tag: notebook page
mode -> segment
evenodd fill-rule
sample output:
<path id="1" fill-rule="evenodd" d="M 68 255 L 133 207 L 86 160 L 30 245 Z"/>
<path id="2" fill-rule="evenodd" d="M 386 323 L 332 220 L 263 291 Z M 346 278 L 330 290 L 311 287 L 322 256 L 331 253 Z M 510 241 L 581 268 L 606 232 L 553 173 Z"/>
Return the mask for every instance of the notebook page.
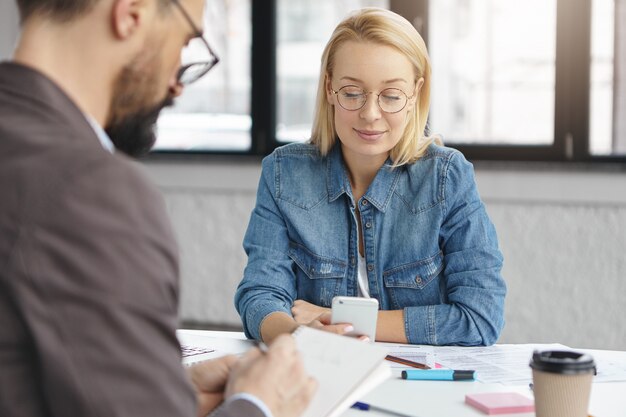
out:
<path id="1" fill-rule="evenodd" d="M 339 415 L 370 390 L 391 376 L 391 371 L 384 359 L 387 353 L 386 348 L 351 338 L 330 333 L 306 327 L 300 327 L 294 334 L 298 348 L 302 355 L 305 369 L 313 377 L 318 381 L 318 390 L 302 417 L 333 417 Z"/>

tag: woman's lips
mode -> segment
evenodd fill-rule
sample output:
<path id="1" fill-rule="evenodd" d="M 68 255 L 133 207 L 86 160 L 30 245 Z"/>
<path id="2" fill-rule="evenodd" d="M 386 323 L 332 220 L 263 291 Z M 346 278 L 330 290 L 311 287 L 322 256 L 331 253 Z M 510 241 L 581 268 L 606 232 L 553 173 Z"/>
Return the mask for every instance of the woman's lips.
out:
<path id="1" fill-rule="evenodd" d="M 375 141 L 379 139 L 384 135 L 385 131 L 363 130 L 358 129 L 354 129 L 354 130 L 358 135 L 360 137 L 365 140 L 370 141 Z"/>

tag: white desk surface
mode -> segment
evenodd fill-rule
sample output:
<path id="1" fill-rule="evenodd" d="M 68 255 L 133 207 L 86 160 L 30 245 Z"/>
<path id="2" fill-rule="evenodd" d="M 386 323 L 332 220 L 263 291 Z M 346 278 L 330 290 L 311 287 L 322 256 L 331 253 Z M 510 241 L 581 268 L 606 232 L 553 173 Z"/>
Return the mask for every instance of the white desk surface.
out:
<path id="1" fill-rule="evenodd" d="M 415 417 L 485 417 L 487 415 L 463 403 L 467 393 L 488 392 L 507 392 L 516 391 L 532 399 L 532 391 L 526 386 L 507 386 L 499 384 L 487 384 L 476 381 L 471 382 L 451 381 L 408 381 L 393 377 L 379 386 L 363 398 L 364 402 Z M 593 384 L 592 389 L 589 411 L 593 417 L 626 417 L 626 382 L 604 382 Z M 207 345 L 227 353 L 240 353 L 252 346 L 252 342 L 246 339 L 242 332 L 205 331 L 199 330 L 178 330 L 179 339 L 188 336 L 202 336 L 207 338 Z M 595 350 L 575 349 L 588 352 L 595 358 L 610 358 L 621 363 L 626 363 L 626 352 Z M 341 417 L 389 417 L 388 414 L 372 411 L 365 412 L 353 409 L 344 412 Z M 500 414 L 501 417 L 534 417 L 535 413 L 517 413 L 515 414 Z"/>

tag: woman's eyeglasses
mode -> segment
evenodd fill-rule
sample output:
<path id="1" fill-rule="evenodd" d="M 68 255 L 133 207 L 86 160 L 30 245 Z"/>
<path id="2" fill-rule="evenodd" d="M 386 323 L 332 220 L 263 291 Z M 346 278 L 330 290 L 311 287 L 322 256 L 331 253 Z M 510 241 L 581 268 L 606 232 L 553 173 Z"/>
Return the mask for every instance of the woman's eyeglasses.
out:
<path id="1" fill-rule="evenodd" d="M 386 88 L 377 94 L 373 92 L 368 92 L 360 87 L 353 85 L 347 85 L 342 87 L 337 91 L 331 89 L 332 93 L 336 95 L 339 105 L 346 110 L 353 111 L 363 108 L 367 100 L 368 94 L 373 94 L 377 96 L 377 102 L 381 110 L 386 113 L 397 113 L 404 109 L 408 102 L 413 96 L 409 97 L 401 90 L 397 88 Z"/>

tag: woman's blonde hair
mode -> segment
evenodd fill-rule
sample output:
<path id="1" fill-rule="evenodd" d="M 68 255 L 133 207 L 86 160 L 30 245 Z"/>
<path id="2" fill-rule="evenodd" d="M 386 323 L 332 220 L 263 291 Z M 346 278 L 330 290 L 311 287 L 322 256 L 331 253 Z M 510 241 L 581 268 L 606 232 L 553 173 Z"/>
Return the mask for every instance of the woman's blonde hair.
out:
<path id="1" fill-rule="evenodd" d="M 312 129 L 311 143 L 318 147 L 322 155 L 327 155 L 336 142 L 336 133 L 334 119 L 334 107 L 327 102 L 326 79 L 332 76 L 336 52 L 341 45 L 349 41 L 364 42 L 371 42 L 392 47 L 407 57 L 414 67 L 415 82 L 423 78 L 423 84 L 417 95 L 418 100 L 407 117 L 407 124 L 400 140 L 391 151 L 391 158 L 397 167 L 417 160 L 422 156 L 433 139 L 424 135 L 429 112 L 431 75 L 430 61 L 425 43 L 415 28 L 404 18 L 388 10 L 376 8 L 364 8 L 350 15 L 337 26 L 325 48 L 322 55 L 316 105 L 316 112 Z"/>

